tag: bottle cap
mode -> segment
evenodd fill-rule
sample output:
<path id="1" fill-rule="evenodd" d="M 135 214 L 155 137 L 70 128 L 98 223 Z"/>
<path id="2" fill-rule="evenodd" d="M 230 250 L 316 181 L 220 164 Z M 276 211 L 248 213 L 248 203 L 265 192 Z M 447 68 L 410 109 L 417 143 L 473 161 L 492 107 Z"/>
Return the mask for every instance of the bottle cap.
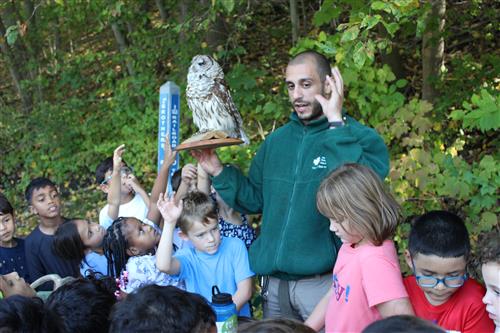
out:
<path id="1" fill-rule="evenodd" d="M 219 289 L 215 284 L 212 288 L 212 304 L 223 305 L 229 304 L 233 303 L 232 296 L 231 294 L 227 293 L 221 293 Z"/>

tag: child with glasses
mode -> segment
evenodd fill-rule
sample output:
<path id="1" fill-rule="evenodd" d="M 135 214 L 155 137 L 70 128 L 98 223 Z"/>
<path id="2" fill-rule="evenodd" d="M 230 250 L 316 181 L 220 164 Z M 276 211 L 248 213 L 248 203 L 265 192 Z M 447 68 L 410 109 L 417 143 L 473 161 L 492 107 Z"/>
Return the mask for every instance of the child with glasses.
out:
<path id="1" fill-rule="evenodd" d="M 400 218 L 400 207 L 394 199 L 384 187 L 378 176 L 370 168 L 356 164 L 346 164 L 332 172 L 322 181 L 317 194 L 317 205 L 319 212 L 330 219 L 330 230 L 336 234 L 343 243 L 339 251 L 336 263 L 333 270 L 333 283 L 330 290 L 317 305 L 310 317 L 306 320 L 306 324 L 317 331 L 325 327 L 325 332 L 360 332 L 371 323 L 380 319 L 396 315 L 414 315 L 404 287 L 395 246 L 392 239 Z"/>
<path id="2" fill-rule="evenodd" d="M 133 169 L 125 163 L 121 156 L 126 147 L 123 144 L 115 150 L 114 156 L 120 150 L 120 159 L 117 165 L 114 165 L 114 157 L 108 157 L 99 164 L 96 169 L 96 181 L 99 186 L 100 190 L 106 194 L 108 202 L 101 210 L 99 216 L 99 222 L 106 230 L 118 216 L 128 216 L 135 217 L 142 221 L 146 218 L 150 201 L 148 195 L 134 175 Z M 116 213 L 112 208 L 114 203 L 110 197 L 112 185 L 119 186 L 119 201 L 115 204 L 117 208 Z"/>
<path id="3" fill-rule="evenodd" d="M 405 253 L 406 261 L 413 271 L 413 275 L 404 279 L 404 283 L 414 309 L 417 316 L 431 321 L 448 331 L 465 333 L 470 332 L 493 332 L 494 328 L 492 320 L 488 316 L 481 300 L 486 290 L 476 281 L 468 277 L 466 272 L 467 262 L 470 252 L 470 242 L 467 229 L 463 221 L 455 214 L 444 211 L 431 211 L 417 218 L 410 231 L 408 249 Z"/>

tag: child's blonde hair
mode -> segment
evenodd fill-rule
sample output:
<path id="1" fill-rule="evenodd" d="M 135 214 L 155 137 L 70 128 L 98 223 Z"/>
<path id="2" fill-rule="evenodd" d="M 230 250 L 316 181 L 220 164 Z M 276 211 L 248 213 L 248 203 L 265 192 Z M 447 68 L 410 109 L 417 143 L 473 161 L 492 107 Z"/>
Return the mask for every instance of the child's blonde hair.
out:
<path id="1" fill-rule="evenodd" d="M 338 221 L 348 221 L 350 228 L 360 235 L 366 238 L 376 246 L 380 246 L 383 242 L 393 236 L 397 225 L 401 217 L 400 207 L 390 193 L 384 189 L 383 183 L 373 171 L 367 167 L 357 164 L 346 164 L 331 172 L 322 182 L 317 193 L 317 206 L 320 213 L 329 218 L 333 218 Z"/>
<path id="2" fill-rule="evenodd" d="M 178 225 L 182 232 L 187 235 L 192 226 L 196 222 L 200 222 L 205 225 L 210 224 L 214 219 L 217 223 L 218 217 L 214 201 L 205 193 L 197 191 L 192 191 L 187 194 L 183 201 L 183 209 L 181 215 L 178 220 Z"/>

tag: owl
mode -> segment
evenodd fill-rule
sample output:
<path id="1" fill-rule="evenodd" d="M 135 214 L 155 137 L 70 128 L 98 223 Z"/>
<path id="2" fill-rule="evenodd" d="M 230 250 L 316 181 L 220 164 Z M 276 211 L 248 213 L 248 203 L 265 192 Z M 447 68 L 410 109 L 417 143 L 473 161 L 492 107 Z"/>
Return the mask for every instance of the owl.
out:
<path id="1" fill-rule="evenodd" d="M 233 102 L 228 88 L 225 82 L 223 70 L 220 66 L 212 57 L 205 55 L 197 55 L 192 59 L 187 76 L 187 81 L 186 96 L 188 107 L 192 111 L 194 124 L 198 127 L 200 133 L 211 131 L 223 131 L 228 134 L 230 138 L 239 138 L 243 140 L 245 144 L 249 144 L 249 138 L 245 133 L 242 126 L 242 118 Z"/>

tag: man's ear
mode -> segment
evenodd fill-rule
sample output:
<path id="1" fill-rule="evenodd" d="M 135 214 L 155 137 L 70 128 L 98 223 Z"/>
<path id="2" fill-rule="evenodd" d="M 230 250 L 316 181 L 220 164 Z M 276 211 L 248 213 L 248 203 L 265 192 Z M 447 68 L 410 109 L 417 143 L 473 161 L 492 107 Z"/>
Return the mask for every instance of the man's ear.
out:
<path id="1" fill-rule="evenodd" d="M 132 247 L 127 248 L 126 252 L 128 256 L 135 256 L 139 254 L 140 253 L 139 249 L 135 248 L 137 247 L 132 246 Z"/>
<path id="2" fill-rule="evenodd" d="M 324 93 L 325 96 L 329 96 L 330 95 L 332 91 L 332 86 L 331 88 L 330 84 L 326 78 L 325 76 L 324 85 L 324 89 L 323 87 Z"/>
<path id="3" fill-rule="evenodd" d="M 408 249 L 406 249 L 404 253 L 405 258 L 407 265 L 411 268 L 413 267 L 411 255 Z"/>

